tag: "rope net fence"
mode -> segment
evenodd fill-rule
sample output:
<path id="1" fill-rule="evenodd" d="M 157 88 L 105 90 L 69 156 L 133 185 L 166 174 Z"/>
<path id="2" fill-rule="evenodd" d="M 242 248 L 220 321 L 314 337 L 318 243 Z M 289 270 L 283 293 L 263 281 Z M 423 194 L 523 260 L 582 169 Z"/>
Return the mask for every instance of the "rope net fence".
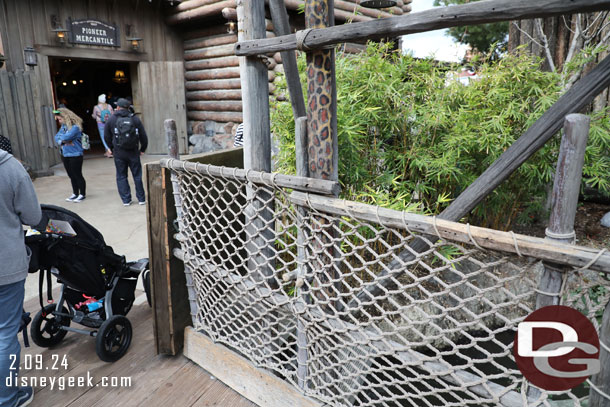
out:
<path id="1" fill-rule="evenodd" d="M 587 382 L 567 392 L 549 392 L 529 387 L 515 364 L 513 349 L 517 324 L 535 310 L 538 283 L 544 266 L 540 260 L 554 259 L 566 266 L 560 304 L 575 308 L 588 317 L 599 333 L 603 311 L 610 297 L 608 254 L 581 247 L 549 243 L 545 240 L 483 229 L 297 191 L 278 185 L 273 175 L 169 160 L 161 164 L 171 169 L 179 184 L 181 253 L 188 274 L 194 328 L 245 356 L 257 367 L 265 368 L 300 389 L 307 395 L 331 406 L 586 406 L 590 389 Z M 507 248 L 499 251 L 483 247 L 493 245 Z M 534 243 L 546 250 L 532 249 Z"/>

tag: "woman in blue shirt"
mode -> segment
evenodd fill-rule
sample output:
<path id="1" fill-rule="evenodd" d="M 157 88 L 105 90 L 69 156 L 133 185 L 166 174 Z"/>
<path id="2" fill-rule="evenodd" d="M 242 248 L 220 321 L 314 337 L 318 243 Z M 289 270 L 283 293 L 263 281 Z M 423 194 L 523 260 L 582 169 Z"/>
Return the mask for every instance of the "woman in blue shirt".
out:
<path id="1" fill-rule="evenodd" d="M 53 111 L 61 127 L 55 137 L 55 141 L 60 147 L 63 164 L 71 181 L 73 194 L 65 200 L 78 203 L 84 200 L 86 196 L 86 183 L 82 173 L 83 158 L 82 135 L 82 119 L 78 117 L 75 113 L 66 108 L 61 108 Z"/>

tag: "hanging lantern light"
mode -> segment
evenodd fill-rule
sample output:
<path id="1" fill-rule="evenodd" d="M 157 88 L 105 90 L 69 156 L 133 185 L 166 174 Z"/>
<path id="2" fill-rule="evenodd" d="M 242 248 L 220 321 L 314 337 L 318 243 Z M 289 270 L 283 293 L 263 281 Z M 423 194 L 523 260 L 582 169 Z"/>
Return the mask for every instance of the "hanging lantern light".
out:
<path id="1" fill-rule="evenodd" d="M 117 69 L 113 78 L 111 79 L 116 83 L 123 84 L 128 82 L 128 80 L 123 70 Z"/>

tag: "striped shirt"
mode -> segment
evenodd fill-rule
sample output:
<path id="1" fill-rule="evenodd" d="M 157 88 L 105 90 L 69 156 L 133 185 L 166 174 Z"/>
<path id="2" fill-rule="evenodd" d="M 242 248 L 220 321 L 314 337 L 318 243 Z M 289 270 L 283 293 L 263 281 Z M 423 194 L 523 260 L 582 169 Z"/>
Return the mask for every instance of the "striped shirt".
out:
<path id="1" fill-rule="evenodd" d="M 240 124 L 239 124 L 236 130 L 236 132 L 234 140 L 234 147 L 242 147 L 243 145 L 243 123 L 242 123 Z"/>

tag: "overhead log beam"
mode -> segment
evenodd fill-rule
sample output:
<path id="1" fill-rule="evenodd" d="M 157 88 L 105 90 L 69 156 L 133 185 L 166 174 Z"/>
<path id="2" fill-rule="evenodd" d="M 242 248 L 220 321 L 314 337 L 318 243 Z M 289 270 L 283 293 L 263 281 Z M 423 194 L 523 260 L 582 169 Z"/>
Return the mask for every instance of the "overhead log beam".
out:
<path id="1" fill-rule="evenodd" d="M 379 39 L 452 27 L 551 16 L 581 12 L 590 12 L 610 9 L 610 0 L 539 0 L 535 2 L 528 0 L 516 0 L 508 2 L 504 0 L 489 0 L 433 9 L 401 16 L 358 23 L 341 25 L 327 28 L 314 29 L 307 34 L 303 42 L 303 49 L 319 49 L 331 45 L 345 42 L 364 41 L 370 39 Z M 245 41 L 236 44 L 235 55 L 246 56 L 297 49 L 296 33 L 271 39 L 260 39 Z"/>

